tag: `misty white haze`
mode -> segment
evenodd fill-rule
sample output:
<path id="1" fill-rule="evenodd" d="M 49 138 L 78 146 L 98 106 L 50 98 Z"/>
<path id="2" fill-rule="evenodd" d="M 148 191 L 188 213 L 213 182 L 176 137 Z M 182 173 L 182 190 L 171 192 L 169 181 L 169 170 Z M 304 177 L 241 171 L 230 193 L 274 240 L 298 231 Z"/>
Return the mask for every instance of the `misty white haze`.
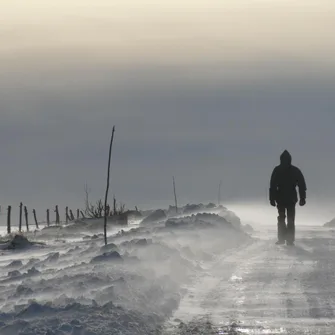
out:
<path id="1" fill-rule="evenodd" d="M 137 205 L 150 207 L 154 198 L 158 206 L 172 201 L 171 176 L 176 175 L 179 196 L 182 203 L 210 200 L 215 202 L 219 181 L 223 179 L 223 200 L 266 200 L 271 169 L 279 162 L 279 155 L 286 148 L 293 154 L 293 163 L 299 166 L 307 177 L 308 201 L 321 202 L 333 199 L 335 185 L 333 173 L 334 70 L 333 24 L 335 5 L 328 1 L 285 2 L 251 1 L 203 2 L 161 2 L 158 6 L 143 0 L 112 3 L 108 1 L 58 1 L 54 3 L 6 1 L 1 3 L 2 41 L 0 52 L 0 87 L 1 121 L 0 126 L 1 176 L 1 204 L 25 202 L 42 210 L 57 203 L 74 207 L 83 206 L 83 185 L 87 182 L 92 189 L 92 198 L 102 197 L 104 190 L 108 144 L 112 126 L 116 125 L 116 136 L 112 167 L 112 192 L 130 207 Z"/>
<path id="2" fill-rule="evenodd" d="M 113 331 L 122 335 L 251 334 L 333 334 L 335 312 L 334 281 L 335 259 L 334 226 L 335 177 L 334 135 L 335 113 L 335 2 L 328 0 L 228 0 L 160 1 L 156 3 L 146 0 L 73 0 L 43 1 L 0 0 L 0 206 L 0 335 L 106 335 Z M 292 153 L 292 164 L 302 169 L 307 185 L 306 206 L 296 206 L 296 247 L 276 245 L 278 212 L 269 202 L 270 176 L 284 149 Z M 130 210 L 139 209 L 126 215 L 128 224 L 120 226 L 108 218 L 108 245 L 104 246 L 102 218 L 82 218 L 65 222 L 65 207 L 85 210 L 85 183 L 90 188 L 89 201 L 94 203 L 105 196 L 109 142 L 114 124 L 116 128 L 111 165 L 110 204 L 114 196 Z M 30 230 L 18 233 L 19 203 L 27 205 Z M 12 207 L 12 233 L 7 235 L 7 208 Z M 62 224 L 55 226 L 55 205 L 59 206 Z M 176 181 L 178 213 L 174 207 L 173 175 Z M 51 227 L 46 226 L 46 209 L 50 209 Z M 34 226 L 33 209 L 37 210 L 38 228 Z"/>

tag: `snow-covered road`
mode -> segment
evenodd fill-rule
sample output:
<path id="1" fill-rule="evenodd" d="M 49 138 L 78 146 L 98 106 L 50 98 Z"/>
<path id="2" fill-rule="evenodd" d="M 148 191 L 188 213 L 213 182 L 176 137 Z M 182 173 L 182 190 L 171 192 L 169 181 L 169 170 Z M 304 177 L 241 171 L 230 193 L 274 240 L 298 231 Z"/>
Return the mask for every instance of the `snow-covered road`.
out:
<path id="1" fill-rule="evenodd" d="M 254 240 L 242 249 L 224 253 L 199 276 L 193 286 L 189 288 L 189 292 L 181 302 L 178 309 L 168 324 L 166 333 L 179 334 L 335 334 L 334 314 L 335 302 L 335 235 L 332 231 L 322 227 L 302 226 L 297 226 L 297 241 L 295 247 L 279 246 L 274 245 L 275 239 L 275 226 L 270 227 L 263 227 Z"/>

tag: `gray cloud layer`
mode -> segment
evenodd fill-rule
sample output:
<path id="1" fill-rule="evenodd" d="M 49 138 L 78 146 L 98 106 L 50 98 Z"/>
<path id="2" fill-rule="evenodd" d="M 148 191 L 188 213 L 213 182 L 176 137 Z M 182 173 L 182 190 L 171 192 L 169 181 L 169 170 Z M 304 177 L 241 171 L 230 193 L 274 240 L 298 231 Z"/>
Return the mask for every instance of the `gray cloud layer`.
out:
<path id="1" fill-rule="evenodd" d="M 179 196 L 182 202 L 209 200 L 215 201 L 218 182 L 223 179 L 224 199 L 266 199 L 269 177 L 281 151 L 286 148 L 292 152 L 294 163 L 300 166 L 306 175 L 310 196 L 333 196 L 335 185 L 333 178 L 335 160 L 333 156 L 333 131 L 335 103 L 334 95 L 335 81 L 332 72 L 319 72 L 295 63 L 274 61 L 227 69 L 216 67 L 137 67 L 122 69 L 94 66 L 84 66 L 57 72 L 50 70 L 26 69 L 18 73 L 13 69 L 8 70 L 0 82 L 1 119 L 0 126 L 1 177 L 0 184 L 2 203 L 23 201 L 36 207 L 70 203 L 77 207 L 83 203 L 83 185 L 87 181 L 93 190 L 93 197 L 103 196 L 109 136 L 115 123 L 117 129 L 112 166 L 112 193 L 131 205 L 155 205 L 161 202 L 172 201 L 171 176 L 176 175 Z"/>

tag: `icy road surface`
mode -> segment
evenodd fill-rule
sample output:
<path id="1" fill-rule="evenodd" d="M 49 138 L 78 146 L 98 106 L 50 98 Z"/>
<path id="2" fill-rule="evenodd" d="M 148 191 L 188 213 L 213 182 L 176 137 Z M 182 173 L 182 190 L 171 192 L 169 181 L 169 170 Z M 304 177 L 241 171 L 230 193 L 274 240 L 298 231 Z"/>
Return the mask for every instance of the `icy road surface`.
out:
<path id="1" fill-rule="evenodd" d="M 274 245 L 276 236 L 275 227 L 264 227 L 258 232 L 254 234 L 255 240 L 242 249 L 224 253 L 199 276 L 196 281 L 182 301 L 167 326 L 166 334 L 324 334 L 335 334 L 334 310 L 335 306 L 335 235 L 333 231 L 322 227 L 303 226 L 298 225 L 296 247 L 280 246 Z"/>

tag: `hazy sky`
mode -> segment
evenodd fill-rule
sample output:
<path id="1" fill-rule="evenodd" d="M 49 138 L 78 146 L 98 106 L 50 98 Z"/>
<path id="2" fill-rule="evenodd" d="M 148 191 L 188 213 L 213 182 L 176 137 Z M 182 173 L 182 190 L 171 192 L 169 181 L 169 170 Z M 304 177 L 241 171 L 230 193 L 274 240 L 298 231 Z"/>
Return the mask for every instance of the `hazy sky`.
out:
<path id="1" fill-rule="evenodd" d="M 1 156 L 0 203 L 16 205 L 20 200 L 39 209 L 55 204 L 75 206 L 83 205 L 85 181 L 92 189 L 92 199 L 104 196 L 108 147 L 112 126 L 117 125 L 112 164 L 112 194 L 130 206 L 154 206 L 173 202 L 172 175 L 176 176 L 178 196 L 182 202 L 216 201 L 219 181 L 223 181 L 222 198 L 226 201 L 256 199 L 266 200 L 270 174 L 284 148 L 292 152 L 294 162 L 305 172 L 309 198 L 333 198 L 335 187 L 334 123 L 335 119 L 335 1 L 233 0 L 163 1 L 133 0 L 56 0 L 0 0 L 0 152 Z"/>

